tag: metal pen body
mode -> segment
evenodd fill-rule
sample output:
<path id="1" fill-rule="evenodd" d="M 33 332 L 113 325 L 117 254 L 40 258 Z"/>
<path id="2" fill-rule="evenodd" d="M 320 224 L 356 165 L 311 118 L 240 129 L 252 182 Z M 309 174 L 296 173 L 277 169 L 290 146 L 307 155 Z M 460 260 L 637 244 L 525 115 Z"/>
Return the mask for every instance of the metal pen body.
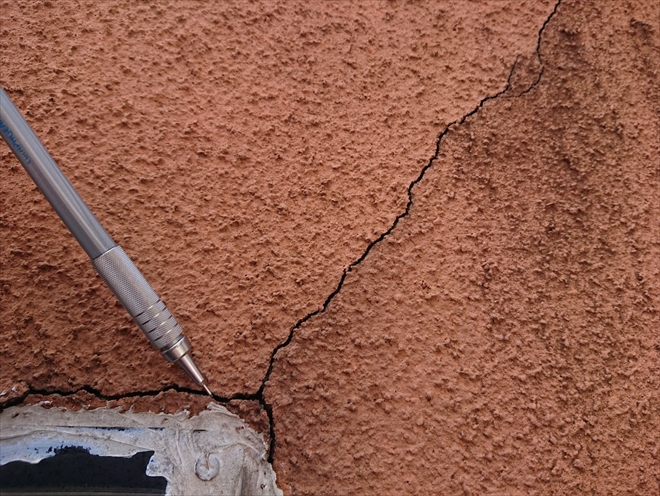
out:
<path id="1" fill-rule="evenodd" d="M 194 363 L 189 353 L 190 344 L 179 324 L 121 247 L 114 242 L 62 172 L 3 89 L 0 86 L 0 134 L 43 194 L 88 255 L 95 269 L 156 349 L 160 350 L 166 359 L 179 363 L 195 382 L 209 391 L 204 377 Z"/>

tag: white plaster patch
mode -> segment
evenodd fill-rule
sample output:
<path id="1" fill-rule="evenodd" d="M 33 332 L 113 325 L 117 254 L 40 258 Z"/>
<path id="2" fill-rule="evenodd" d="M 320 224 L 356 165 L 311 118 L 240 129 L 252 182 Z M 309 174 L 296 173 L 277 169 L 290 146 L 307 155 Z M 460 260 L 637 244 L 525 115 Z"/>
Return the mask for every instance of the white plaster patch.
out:
<path id="1" fill-rule="evenodd" d="M 276 476 L 266 457 L 266 446 L 262 438 L 239 418 L 218 404 L 211 403 L 207 410 L 190 419 L 186 411 L 175 415 L 127 412 L 121 414 L 120 409 L 101 408 L 93 410 L 70 411 L 58 408 L 45 409 L 40 405 L 8 408 L 0 414 L 0 465 L 15 461 L 34 463 L 54 455 L 56 450 L 68 446 L 79 446 L 89 451 L 91 455 L 129 457 L 139 452 L 154 451 L 146 472 L 148 476 L 164 476 L 168 482 L 166 494 L 280 496 L 282 492 L 276 485 Z"/>

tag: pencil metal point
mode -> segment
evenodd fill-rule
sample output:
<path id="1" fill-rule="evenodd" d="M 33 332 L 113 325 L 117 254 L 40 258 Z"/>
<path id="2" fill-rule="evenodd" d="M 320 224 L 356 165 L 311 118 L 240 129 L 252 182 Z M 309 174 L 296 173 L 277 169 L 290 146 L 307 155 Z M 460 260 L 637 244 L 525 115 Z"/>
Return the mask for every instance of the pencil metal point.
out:
<path id="1" fill-rule="evenodd" d="M 204 389 L 208 394 L 209 396 L 213 397 L 213 395 L 209 388 L 204 384 L 202 385 Z"/>
<path id="2" fill-rule="evenodd" d="M 178 362 L 198 386 L 203 386 L 207 393 L 212 396 L 211 392 L 205 385 L 205 378 L 195 364 L 190 354 L 191 344 L 183 334 L 183 330 L 164 303 L 121 247 L 111 238 L 55 162 L 4 90 L 0 86 L 0 135 L 7 143 L 25 169 L 92 261 L 93 267 L 155 348 L 170 362 Z"/>

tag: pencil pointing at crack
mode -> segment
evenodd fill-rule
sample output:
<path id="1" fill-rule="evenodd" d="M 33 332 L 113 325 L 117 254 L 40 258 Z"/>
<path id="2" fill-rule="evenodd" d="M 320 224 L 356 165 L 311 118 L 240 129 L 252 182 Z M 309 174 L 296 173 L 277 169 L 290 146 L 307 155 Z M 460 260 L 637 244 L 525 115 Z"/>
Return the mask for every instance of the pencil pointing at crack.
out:
<path id="1" fill-rule="evenodd" d="M 90 258 L 95 269 L 154 347 L 169 361 L 179 363 L 194 382 L 212 396 L 205 378 L 192 359 L 190 342 L 184 335 L 180 325 L 122 248 L 114 242 L 64 175 L 31 128 L 11 101 L 4 90 L 0 87 L 0 134 L 43 194 Z"/>

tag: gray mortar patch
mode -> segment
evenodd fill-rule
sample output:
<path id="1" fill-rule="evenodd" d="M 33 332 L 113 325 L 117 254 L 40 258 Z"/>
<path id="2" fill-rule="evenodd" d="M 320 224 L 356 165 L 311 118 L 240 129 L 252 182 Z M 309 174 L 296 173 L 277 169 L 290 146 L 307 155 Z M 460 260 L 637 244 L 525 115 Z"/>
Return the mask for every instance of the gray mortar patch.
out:
<path id="1" fill-rule="evenodd" d="M 155 452 L 146 468 L 146 475 L 165 477 L 168 482 L 166 495 L 182 494 L 211 495 L 226 494 L 239 495 L 282 496 L 282 491 L 276 486 L 276 476 L 267 458 L 267 448 L 261 436 L 247 426 L 241 419 L 218 404 L 211 403 L 207 410 L 191 418 L 186 411 L 174 415 L 129 412 L 121 413 L 119 408 L 102 408 L 91 410 L 72 411 L 59 408 L 46 409 L 43 405 L 8 408 L 0 414 L 0 466 L 15 461 L 35 463 L 55 455 L 57 450 L 70 446 L 80 447 L 93 455 L 104 456 L 131 457 L 137 453 L 147 451 Z"/>

